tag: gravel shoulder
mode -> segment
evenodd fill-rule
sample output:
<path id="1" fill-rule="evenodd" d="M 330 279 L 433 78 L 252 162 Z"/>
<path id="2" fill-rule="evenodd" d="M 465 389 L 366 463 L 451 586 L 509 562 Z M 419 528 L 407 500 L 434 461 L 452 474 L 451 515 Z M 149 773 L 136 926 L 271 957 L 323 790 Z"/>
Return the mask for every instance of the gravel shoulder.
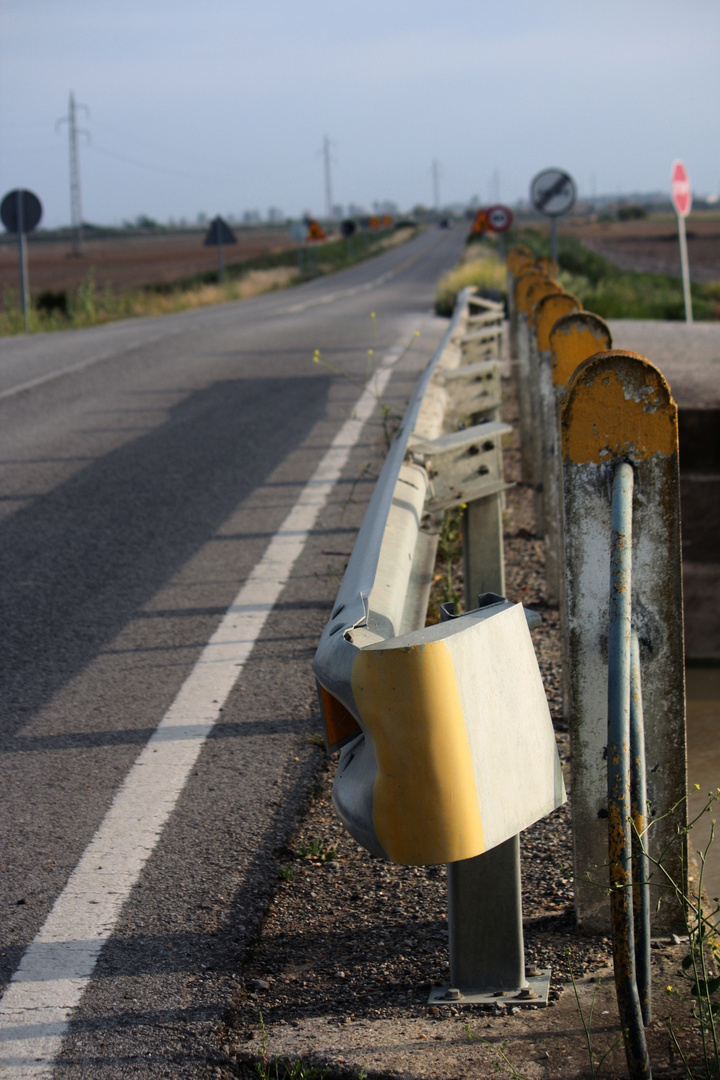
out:
<path id="1" fill-rule="evenodd" d="M 330 801 L 336 760 L 322 760 L 313 796 L 290 844 L 276 852 L 279 888 L 238 980 L 238 988 L 217 1031 L 216 1077 L 274 1075 L 278 1060 L 327 1069 L 327 1077 L 481 1078 L 503 1073 L 521 1078 L 572 1078 L 591 1075 L 584 1024 L 593 1009 L 591 1044 L 600 1057 L 613 1045 L 601 1072 L 607 1078 L 626 1075 L 612 975 L 611 947 L 608 938 L 579 935 L 574 924 L 570 803 L 526 831 L 521 838 L 526 963 L 553 968 L 549 1007 L 522 1008 L 501 999 L 492 1007 L 470 1005 L 428 1006 L 430 987 L 448 981 L 447 900 L 444 867 L 401 867 L 372 857 L 344 832 Z M 568 734 L 562 718 L 558 615 L 545 604 L 543 545 L 535 536 L 531 487 L 521 484 L 517 437 L 505 452 L 506 479 L 518 481 L 508 493 L 505 526 L 507 595 L 543 613 L 543 625 L 533 636 L 569 790 L 571 786 Z M 653 941 L 654 1018 L 648 1037 L 655 1078 L 685 1075 L 668 1033 L 669 1017 L 689 1052 L 697 1053 L 697 1033 L 693 1028 L 688 1004 L 669 992 L 684 951 L 682 944 L 666 939 Z M 504 418 L 517 428 L 518 413 L 513 381 L 507 378 Z M 257 1063 L 270 1062 L 269 1073 L 253 1071 Z"/>

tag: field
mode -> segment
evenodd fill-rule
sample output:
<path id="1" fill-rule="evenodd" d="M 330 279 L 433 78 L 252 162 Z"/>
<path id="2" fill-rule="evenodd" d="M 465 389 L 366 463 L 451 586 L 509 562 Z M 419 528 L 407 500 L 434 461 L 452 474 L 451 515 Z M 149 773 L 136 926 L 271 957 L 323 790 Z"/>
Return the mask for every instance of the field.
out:
<path id="1" fill-rule="evenodd" d="M 29 276 L 32 296 L 47 290 L 71 292 L 87 281 L 89 272 L 93 271 L 96 286 L 100 289 L 108 287 L 113 291 L 180 281 L 218 269 L 217 248 L 203 246 L 205 228 L 164 233 L 121 233 L 96 237 L 90 235 L 84 240 L 82 256 L 72 256 L 70 240 L 45 239 L 42 234 L 30 235 L 28 246 Z M 284 228 L 236 230 L 238 244 L 224 247 L 226 266 L 293 248 L 294 244 Z M 4 235 L 0 240 L 0 297 L 8 288 L 18 292 L 19 282 L 17 241 Z"/>
<path id="2" fill-rule="evenodd" d="M 667 214 L 629 221 L 591 222 L 580 220 L 559 223 L 559 235 L 572 235 L 623 270 L 660 274 L 676 277 L 681 274 L 677 221 L 675 215 Z M 720 215 L 713 213 L 690 215 L 686 222 L 691 279 L 698 282 L 720 281 Z"/>

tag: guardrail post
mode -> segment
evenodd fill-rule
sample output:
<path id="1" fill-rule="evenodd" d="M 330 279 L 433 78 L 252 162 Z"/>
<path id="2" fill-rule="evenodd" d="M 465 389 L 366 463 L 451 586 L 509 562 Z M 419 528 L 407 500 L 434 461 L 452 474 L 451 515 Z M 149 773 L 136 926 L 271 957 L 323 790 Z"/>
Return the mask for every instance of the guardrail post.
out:
<path id="1" fill-rule="evenodd" d="M 515 306 L 518 378 L 517 382 L 520 418 L 521 450 L 521 474 L 524 482 L 533 482 L 532 429 L 532 401 L 530 391 L 531 368 L 530 349 L 530 333 L 529 316 L 527 308 L 527 292 L 536 282 L 548 280 L 546 276 L 536 266 L 520 274 L 515 285 Z"/>
<path id="2" fill-rule="evenodd" d="M 549 293 L 540 299 L 535 307 L 535 327 L 537 350 L 538 409 L 540 433 L 539 461 L 543 500 L 546 594 L 546 600 L 550 606 L 557 606 L 559 602 L 558 537 L 559 495 L 555 477 L 557 469 L 556 452 L 556 431 L 557 427 L 555 393 L 552 381 L 550 346 L 550 332 L 556 321 L 562 316 L 579 310 L 581 306 L 577 298 L 566 292 Z"/>
<path id="3" fill-rule="evenodd" d="M 632 623 L 639 639 L 645 713 L 653 718 L 645 733 L 649 816 L 655 821 L 647 836 L 651 859 L 664 858 L 664 867 L 682 887 L 684 883 L 684 855 L 671 843 L 685 823 L 685 752 L 684 675 L 677 435 L 677 410 L 664 377 L 644 356 L 617 350 L 595 354 L 578 368 L 569 386 L 562 415 L 562 443 L 567 615 L 576 910 L 579 926 L 591 932 L 608 932 L 610 907 L 602 884 L 608 884 L 607 712 L 611 479 L 616 464 L 632 465 L 636 493 L 632 537 Z M 655 932 L 669 931 L 679 914 L 665 897 L 658 910 L 659 889 L 652 887 Z"/>
<path id="4" fill-rule="evenodd" d="M 557 562 L 559 570 L 556 583 L 558 596 L 562 655 L 562 668 L 561 672 L 564 719 L 569 719 L 569 676 L 570 662 L 568 652 L 567 618 L 565 598 L 565 551 L 563 518 L 561 433 L 560 429 L 561 411 L 569 381 L 579 365 L 597 352 L 606 351 L 612 349 L 612 339 L 606 323 L 599 317 L 591 313 L 582 311 L 561 316 L 553 326 L 549 334 L 551 377 L 554 394 L 554 440 L 558 451 L 554 456 L 554 473 L 552 481 L 553 497 L 558 510 L 555 515 L 548 520 L 555 537 L 549 541 L 557 552 Z"/>
<path id="5" fill-rule="evenodd" d="M 537 537 L 545 537 L 545 515 L 543 493 L 543 467 L 542 454 L 543 450 L 542 421 L 539 376 L 539 360 L 535 319 L 538 304 L 547 296 L 564 294 L 562 288 L 554 279 L 547 278 L 532 284 L 527 290 L 525 303 L 528 322 L 529 358 L 529 383 L 531 423 L 530 430 L 532 461 L 532 478 L 535 516 L 535 529 Z"/>
<path id="6" fill-rule="evenodd" d="M 515 285 L 520 274 L 530 269 L 534 262 L 531 252 L 527 248 L 519 246 L 510 250 L 507 259 L 507 299 L 509 338 L 509 355 L 512 360 L 516 360 L 518 355 L 517 348 L 517 314 L 515 304 Z"/>

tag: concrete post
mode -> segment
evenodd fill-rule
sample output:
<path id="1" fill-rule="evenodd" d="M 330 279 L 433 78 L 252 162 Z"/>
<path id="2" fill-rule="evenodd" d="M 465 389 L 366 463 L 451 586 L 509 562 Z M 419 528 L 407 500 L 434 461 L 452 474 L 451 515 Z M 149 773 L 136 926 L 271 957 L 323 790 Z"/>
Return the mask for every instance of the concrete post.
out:
<path id="1" fill-rule="evenodd" d="M 635 353 L 613 351 L 596 354 L 580 366 L 569 385 L 562 417 L 562 438 L 573 809 L 576 914 L 581 928 L 591 932 L 608 932 L 610 906 L 603 884 L 608 881 L 607 715 L 610 547 L 611 543 L 611 479 L 616 463 L 631 464 L 634 476 L 632 547 L 632 622 L 640 643 L 644 713 L 651 720 L 645 731 L 649 815 L 655 822 L 646 835 L 651 858 L 663 858 L 664 869 L 684 887 L 684 853 L 673 840 L 685 823 L 685 727 L 683 633 L 677 427 L 677 409 L 663 376 L 647 359 Z M 666 894 L 653 919 L 654 933 L 670 931 L 679 913 Z M 661 893 L 654 886 L 652 905 L 654 911 Z"/>

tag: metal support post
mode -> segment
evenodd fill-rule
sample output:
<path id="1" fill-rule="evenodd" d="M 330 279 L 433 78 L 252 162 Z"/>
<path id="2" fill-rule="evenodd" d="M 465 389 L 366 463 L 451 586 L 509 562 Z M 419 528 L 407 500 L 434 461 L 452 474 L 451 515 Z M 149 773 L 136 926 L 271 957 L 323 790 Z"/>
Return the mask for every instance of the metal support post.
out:
<path id="1" fill-rule="evenodd" d="M 448 865 L 448 907 L 451 986 L 465 993 L 469 990 L 519 990 L 526 985 L 525 975 L 520 872 L 519 837 L 515 836 L 497 847 L 474 858 Z"/>
<path id="2" fill-rule="evenodd" d="M 631 464 L 620 463 L 615 469 L 613 480 L 610 561 L 611 572 L 609 611 L 608 678 L 608 738 L 607 753 L 609 866 L 611 886 L 611 914 L 615 983 L 630 1078 L 640 1080 L 651 1075 L 636 977 L 633 907 L 632 864 L 630 718 L 631 705 L 632 523 L 633 471 Z"/>
<path id="3" fill-rule="evenodd" d="M 468 503 L 463 516 L 463 563 L 466 598 L 466 606 L 472 607 L 478 595 L 488 592 L 504 595 L 504 562 L 502 516 L 502 492 Z"/>

